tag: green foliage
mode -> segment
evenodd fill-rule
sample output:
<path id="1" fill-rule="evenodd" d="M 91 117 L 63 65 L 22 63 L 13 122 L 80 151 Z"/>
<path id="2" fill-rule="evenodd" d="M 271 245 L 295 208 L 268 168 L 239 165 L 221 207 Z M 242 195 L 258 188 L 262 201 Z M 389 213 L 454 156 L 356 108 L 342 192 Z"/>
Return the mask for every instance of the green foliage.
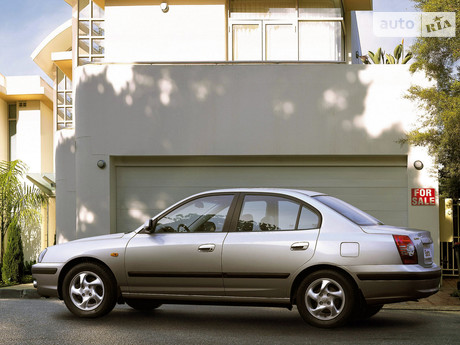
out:
<path id="1" fill-rule="evenodd" d="M 418 126 L 414 131 L 410 132 L 402 142 L 408 142 L 414 145 L 427 147 L 431 155 L 435 158 L 440 170 L 440 188 L 443 196 L 456 198 L 460 198 L 460 69 L 459 65 L 460 55 L 460 0 L 413 0 L 417 8 L 425 12 L 456 12 L 456 37 L 419 37 L 411 48 L 414 53 L 416 61 L 411 65 L 410 70 L 414 72 L 419 70 L 424 71 L 427 77 L 436 84 L 431 87 L 425 88 L 414 86 L 410 88 L 408 98 L 416 102 L 423 111 L 419 118 Z"/>
<path id="2" fill-rule="evenodd" d="M 25 164 L 18 160 L 10 162 L 6 161 L 0 161 L 0 259 L 3 258 L 4 241 L 12 223 L 16 223 L 19 226 L 24 225 L 31 226 L 40 224 L 40 206 L 47 202 L 47 196 L 39 190 L 33 186 L 29 186 L 25 182 L 27 168 Z"/>
<path id="3" fill-rule="evenodd" d="M 21 235 L 21 230 L 16 220 L 11 222 L 8 230 L 9 235 L 8 236 L 7 247 L 5 253 L 3 257 L 2 274 L 2 280 L 7 283 L 18 283 L 22 280 L 24 264 L 23 263 L 24 258 L 23 251 Z"/>
<path id="4" fill-rule="evenodd" d="M 375 54 L 371 51 L 368 51 L 368 55 L 362 56 L 360 58 L 364 64 L 371 64 L 371 62 L 374 64 L 379 64 L 383 63 L 388 64 L 398 64 L 402 57 L 401 64 L 406 64 L 413 56 L 412 52 L 408 52 L 405 56 L 403 46 L 404 40 L 402 43 L 395 47 L 393 55 L 384 53 L 381 48 L 378 48 Z"/>
<path id="5" fill-rule="evenodd" d="M 36 262 L 36 260 L 32 260 L 34 261 L 28 261 L 24 262 L 24 275 L 32 275 L 32 267 Z"/>

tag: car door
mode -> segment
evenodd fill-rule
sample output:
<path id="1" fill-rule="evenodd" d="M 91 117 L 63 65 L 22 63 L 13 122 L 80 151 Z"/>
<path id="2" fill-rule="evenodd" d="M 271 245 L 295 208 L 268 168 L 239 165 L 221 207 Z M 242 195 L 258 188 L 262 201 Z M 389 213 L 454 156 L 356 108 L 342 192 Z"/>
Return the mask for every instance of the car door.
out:
<path id="1" fill-rule="evenodd" d="M 222 260 L 225 291 L 227 296 L 268 297 L 284 298 L 289 296 L 289 289 L 294 273 L 303 265 L 311 259 L 314 253 L 321 223 L 321 216 L 319 212 L 298 200 L 278 195 L 258 194 L 247 194 L 241 196 L 231 225 L 231 229 L 225 240 L 224 245 Z"/>
<path id="2" fill-rule="evenodd" d="M 172 210 L 155 221 L 153 233 L 139 233 L 127 244 L 125 264 L 130 293 L 177 294 L 214 295 L 223 295 L 224 291 L 223 286 L 221 259 L 223 242 L 227 234 L 227 218 L 235 194 L 215 194 L 201 197 L 187 201 Z"/>

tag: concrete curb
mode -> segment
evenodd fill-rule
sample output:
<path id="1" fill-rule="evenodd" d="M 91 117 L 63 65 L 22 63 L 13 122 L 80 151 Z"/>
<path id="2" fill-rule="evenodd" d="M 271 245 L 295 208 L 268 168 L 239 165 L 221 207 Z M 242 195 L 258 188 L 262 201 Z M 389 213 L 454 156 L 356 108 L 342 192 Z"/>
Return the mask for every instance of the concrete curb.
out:
<path id="1" fill-rule="evenodd" d="M 33 288 L 29 289 L 28 288 L 24 289 L 19 289 L 1 288 L 0 291 L 0 299 L 38 299 L 42 297 L 37 293 L 37 290 Z"/>
<path id="2" fill-rule="evenodd" d="M 460 312 L 460 306 L 403 306 L 396 304 L 393 305 L 391 304 L 387 305 L 386 305 L 381 309 L 386 310 L 404 310 L 425 311 L 433 311 L 452 312 Z"/>
<path id="3" fill-rule="evenodd" d="M 37 299 L 41 298 L 36 289 L 34 288 L 32 282 L 27 284 L 23 284 L 4 287 L 0 288 L 0 299 Z"/>

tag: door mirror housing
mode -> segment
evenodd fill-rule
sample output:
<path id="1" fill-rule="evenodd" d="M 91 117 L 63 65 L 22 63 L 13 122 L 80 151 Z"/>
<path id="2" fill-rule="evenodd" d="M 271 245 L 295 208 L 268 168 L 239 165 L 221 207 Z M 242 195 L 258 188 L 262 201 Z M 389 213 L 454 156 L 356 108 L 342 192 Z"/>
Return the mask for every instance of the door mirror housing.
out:
<path id="1" fill-rule="evenodd" d="M 144 231 L 147 233 L 153 233 L 154 231 L 156 222 L 151 218 L 144 223 L 143 230 Z"/>

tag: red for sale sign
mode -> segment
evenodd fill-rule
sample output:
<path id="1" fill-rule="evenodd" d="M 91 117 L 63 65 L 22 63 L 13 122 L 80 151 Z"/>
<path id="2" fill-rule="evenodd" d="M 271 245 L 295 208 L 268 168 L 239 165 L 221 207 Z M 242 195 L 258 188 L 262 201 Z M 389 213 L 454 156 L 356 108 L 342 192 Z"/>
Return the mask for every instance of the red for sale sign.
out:
<path id="1" fill-rule="evenodd" d="M 436 205 L 436 193 L 434 188 L 413 188 L 411 192 L 411 205 L 414 206 L 432 206 Z"/>

